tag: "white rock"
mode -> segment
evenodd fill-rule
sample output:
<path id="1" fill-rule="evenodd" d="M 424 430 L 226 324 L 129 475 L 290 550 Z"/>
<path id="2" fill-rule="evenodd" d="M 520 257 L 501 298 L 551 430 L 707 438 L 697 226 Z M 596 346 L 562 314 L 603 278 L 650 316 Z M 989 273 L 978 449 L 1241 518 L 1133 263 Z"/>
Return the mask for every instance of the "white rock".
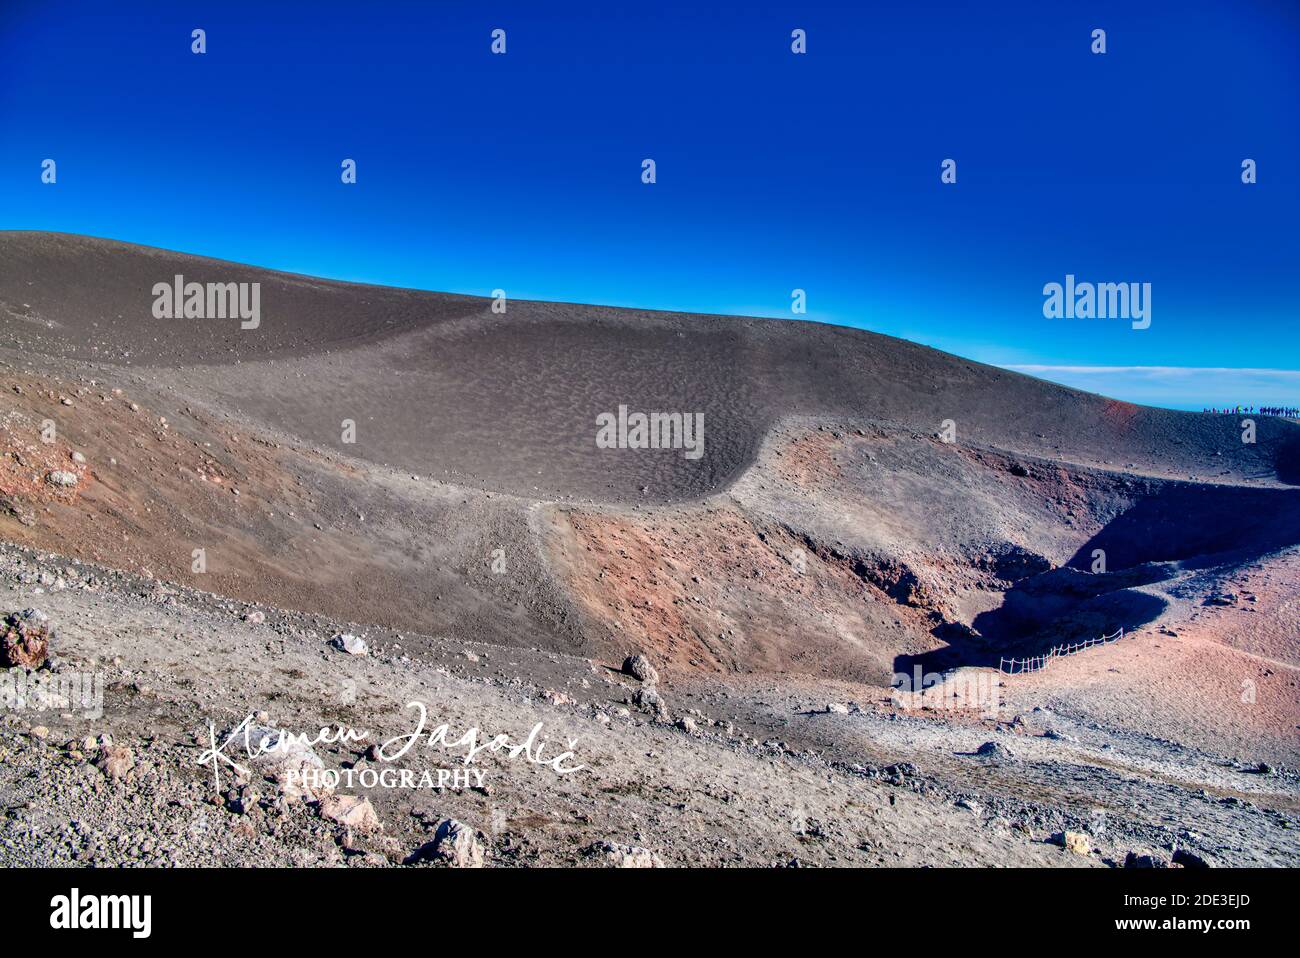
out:
<path id="1" fill-rule="evenodd" d="M 349 654 L 363 656 L 368 654 L 368 646 L 362 638 L 348 633 L 342 633 L 334 637 L 333 642 L 334 646 L 340 650 Z"/>
<path id="2" fill-rule="evenodd" d="M 374 808 L 367 797 L 342 795 L 326 797 L 320 804 L 320 813 L 321 817 L 361 832 L 380 831 L 382 827 Z"/>
<path id="3" fill-rule="evenodd" d="M 432 849 L 434 857 L 446 861 L 453 867 L 472 868 L 483 868 L 485 855 L 484 849 L 475 832 L 469 827 L 454 819 L 446 819 L 439 823 L 436 830 Z"/>
<path id="4" fill-rule="evenodd" d="M 644 848 L 605 841 L 592 846 L 590 851 L 603 857 L 612 867 L 625 868 L 664 868 L 665 864 L 659 856 Z"/>

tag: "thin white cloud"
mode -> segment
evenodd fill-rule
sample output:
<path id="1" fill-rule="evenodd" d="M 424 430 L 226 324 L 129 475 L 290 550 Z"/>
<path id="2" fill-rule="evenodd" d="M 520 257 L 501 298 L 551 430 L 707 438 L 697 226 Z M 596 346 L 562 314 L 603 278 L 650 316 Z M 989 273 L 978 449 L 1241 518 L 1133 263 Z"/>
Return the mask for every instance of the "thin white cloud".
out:
<path id="1" fill-rule="evenodd" d="M 1257 368 L 1152 366 L 1090 366 L 1031 364 L 1005 364 L 1002 368 L 1034 376 L 1074 388 L 1140 404 L 1186 409 L 1222 408 L 1240 405 L 1300 405 L 1300 370 Z"/>
<path id="2" fill-rule="evenodd" d="M 1025 364 L 1004 364 L 1002 368 L 1027 373 L 1101 374 L 1170 375 L 1238 374 L 1300 379 L 1300 370 L 1291 370 L 1260 368 L 1205 367 L 1152 366 L 1081 366 Z"/>

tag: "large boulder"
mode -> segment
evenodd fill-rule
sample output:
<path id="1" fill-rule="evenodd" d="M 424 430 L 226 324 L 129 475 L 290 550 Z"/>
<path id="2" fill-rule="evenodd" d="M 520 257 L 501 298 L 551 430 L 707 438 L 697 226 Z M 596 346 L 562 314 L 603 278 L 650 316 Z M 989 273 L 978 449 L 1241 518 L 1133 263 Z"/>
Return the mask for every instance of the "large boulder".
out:
<path id="1" fill-rule="evenodd" d="M 648 657 L 642 653 L 636 653 L 627 657 L 623 664 L 623 671 L 627 674 L 631 675 L 647 685 L 657 685 L 659 680 L 659 673 Z"/>

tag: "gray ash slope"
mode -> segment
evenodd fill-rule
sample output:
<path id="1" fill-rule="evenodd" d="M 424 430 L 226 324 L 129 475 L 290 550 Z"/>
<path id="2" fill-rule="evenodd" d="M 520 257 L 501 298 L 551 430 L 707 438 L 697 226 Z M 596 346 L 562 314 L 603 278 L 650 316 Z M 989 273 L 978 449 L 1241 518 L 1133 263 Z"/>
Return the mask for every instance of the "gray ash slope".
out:
<path id="1" fill-rule="evenodd" d="M 786 416 L 840 417 L 890 423 L 929 435 L 952 418 L 963 440 L 1048 459 L 1182 479 L 1259 483 L 1296 482 L 1300 458 L 1293 425 L 1261 418 L 1257 444 L 1242 444 L 1235 419 L 1132 406 L 869 332 L 804 322 L 641 311 L 562 303 L 510 301 L 506 315 L 492 314 L 490 299 L 333 282 L 94 238 L 35 232 L 0 232 L 0 331 L 5 346 L 30 354 L 131 368 L 304 442 L 412 473 L 445 477 L 493 491 L 609 502 L 667 502 L 697 499 L 724 488 L 746 468 L 770 426 Z M 596 416 L 624 405 L 633 411 L 698 412 L 705 414 L 705 455 L 695 462 L 673 451 L 613 456 L 595 446 Z M 261 326 L 245 331 L 233 320 L 154 319 L 151 289 L 178 274 L 193 282 L 261 282 Z M 347 418 L 357 422 L 356 445 L 342 446 L 340 424 Z"/>

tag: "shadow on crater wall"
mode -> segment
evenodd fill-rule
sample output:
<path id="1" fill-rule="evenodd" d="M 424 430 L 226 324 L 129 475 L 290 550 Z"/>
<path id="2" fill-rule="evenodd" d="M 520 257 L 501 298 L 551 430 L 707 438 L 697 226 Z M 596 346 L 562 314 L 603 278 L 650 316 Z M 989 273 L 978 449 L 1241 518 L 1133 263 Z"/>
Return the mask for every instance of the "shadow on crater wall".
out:
<path id="1" fill-rule="evenodd" d="M 1284 443 L 1279 451 L 1275 464 L 1275 469 L 1278 480 L 1283 483 L 1295 486 L 1300 486 L 1300 436 L 1295 436 Z"/>
<path id="2" fill-rule="evenodd" d="M 923 672 L 938 672 L 963 666 L 997 667 L 1002 657 L 1032 657 L 1057 646 L 1107 635 L 1122 627 L 1127 633 L 1157 619 L 1169 604 L 1161 597 L 1136 590 L 1141 586 L 1163 581 L 1184 570 L 1204 568 L 1227 562 L 1242 563 L 1300 542 L 1300 492 L 1180 485 L 1164 486 L 1111 521 L 1075 553 L 1066 566 L 1021 579 L 1005 592 L 1001 606 L 976 616 L 970 628 L 960 623 L 942 623 L 932 633 L 948 645 L 922 654 L 896 656 L 895 671 L 910 674 L 919 666 Z M 1092 573 L 1097 550 L 1104 552 L 1106 572 Z"/>
<path id="3" fill-rule="evenodd" d="M 1300 543 L 1300 491 L 1171 485 L 1140 501 L 1105 526 L 1066 563 L 1073 568 L 1092 568 L 1094 550 L 1104 550 L 1107 570 L 1119 570 L 1147 562 L 1180 561 L 1184 568 L 1199 568 L 1222 561 L 1224 553 L 1241 553 L 1247 559 Z"/>

